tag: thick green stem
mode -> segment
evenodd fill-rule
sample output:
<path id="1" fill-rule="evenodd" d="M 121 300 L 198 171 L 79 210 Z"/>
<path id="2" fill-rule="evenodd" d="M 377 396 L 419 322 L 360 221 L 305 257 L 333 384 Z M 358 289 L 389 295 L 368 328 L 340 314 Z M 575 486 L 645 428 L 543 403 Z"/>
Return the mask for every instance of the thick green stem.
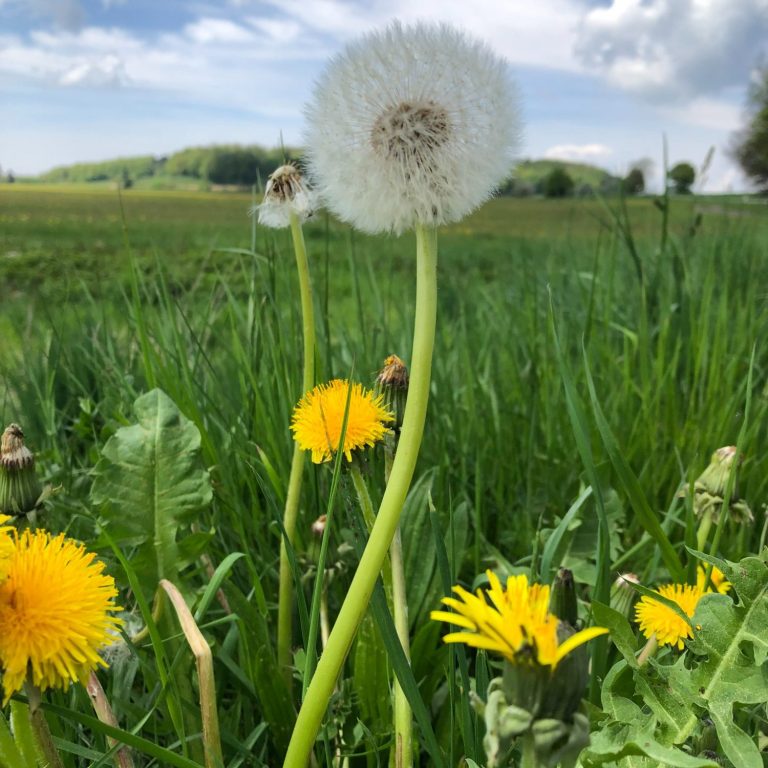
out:
<path id="1" fill-rule="evenodd" d="M 37 748 L 49 768 L 63 768 L 63 764 L 56 748 L 48 725 L 41 707 L 41 697 L 40 688 L 27 681 L 25 688 L 29 703 L 29 717 Z"/>
<path id="2" fill-rule="evenodd" d="M 293 547 L 298 514 L 304 465 L 304 452 L 296 444 L 293 454 L 283 520 L 284 537 L 281 542 L 279 576 L 277 643 L 278 662 L 289 688 L 292 682 L 291 666 L 292 618 L 294 587 L 288 549 Z M 299 280 L 302 314 L 304 359 L 303 368 L 302 395 L 311 390 L 314 384 L 315 338 L 313 305 L 308 262 L 302 229 L 297 215 L 291 214 L 291 230 Z"/>
<path id="3" fill-rule="evenodd" d="M 527 732 L 522 738 L 522 750 L 520 768 L 539 768 L 539 762 L 536 756 L 535 749 L 535 743 L 533 734 Z"/>
<path id="4" fill-rule="evenodd" d="M 415 468 L 424 429 L 430 385 L 432 357 L 435 333 L 437 293 L 437 244 L 435 231 L 418 226 L 416 231 L 417 243 L 417 265 L 416 306 L 410 382 L 401 435 L 391 474 L 368 542 L 315 673 L 298 716 L 284 762 L 285 768 L 304 768 L 307 764 L 333 689 L 360 623 L 366 611 L 377 578 L 398 525 L 400 516 Z"/>
<path id="5" fill-rule="evenodd" d="M 704 514 L 701 520 L 697 533 L 697 549 L 700 551 L 704 551 L 713 522 L 713 508 L 711 505 Z"/>
<path id="6" fill-rule="evenodd" d="M 392 572 L 392 593 L 394 609 L 394 620 L 396 631 L 407 660 L 410 662 L 410 644 L 408 610 L 401 535 L 398 527 L 390 548 L 390 556 Z M 412 712 L 408 699 L 397 680 L 394 681 L 395 736 L 395 768 L 411 768 L 413 761 L 412 734 Z"/>

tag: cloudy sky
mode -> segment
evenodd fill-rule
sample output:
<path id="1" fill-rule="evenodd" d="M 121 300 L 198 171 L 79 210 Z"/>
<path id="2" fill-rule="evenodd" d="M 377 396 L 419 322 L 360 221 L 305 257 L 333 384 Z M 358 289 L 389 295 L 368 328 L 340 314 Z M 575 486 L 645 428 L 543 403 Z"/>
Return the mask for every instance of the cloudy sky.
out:
<path id="1" fill-rule="evenodd" d="M 742 124 L 746 90 L 755 67 L 768 59 L 768 0 L 218 0 L 0 0 L 0 165 L 17 173 L 37 173 L 59 164 L 139 154 L 165 154 L 187 146 L 225 142 L 279 144 L 281 133 L 286 144 L 301 143 L 302 106 L 325 60 L 355 36 L 398 18 L 406 22 L 422 19 L 448 21 L 481 38 L 508 59 L 520 90 L 525 126 L 522 156 L 585 160 L 622 174 L 636 161 L 646 159 L 653 163 L 651 183 L 659 184 L 664 134 L 667 138 L 670 161 L 687 160 L 699 167 L 711 146 L 716 148 L 705 189 L 714 190 L 745 189 L 745 181 L 726 153 L 734 131 Z"/>

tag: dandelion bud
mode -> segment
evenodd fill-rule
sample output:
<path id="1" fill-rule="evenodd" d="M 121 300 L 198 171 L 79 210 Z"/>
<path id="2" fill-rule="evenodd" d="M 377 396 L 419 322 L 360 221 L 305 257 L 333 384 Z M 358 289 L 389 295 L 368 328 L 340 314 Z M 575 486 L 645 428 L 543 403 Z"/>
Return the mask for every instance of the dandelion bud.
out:
<path id="1" fill-rule="evenodd" d="M 634 604 L 638 596 L 637 592 L 633 587 L 634 584 L 640 584 L 639 578 L 633 573 L 626 573 L 619 575 L 612 586 L 610 594 L 610 607 L 620 613 L 627 618 L 631 617 Z"/>
<path id="2" fill-rule="evenodd" d="M 578 618 L 577 609 L 577 603 L 575 585 L 572 571 L 561 567 L 558 572 L 552 587 L 552 592 L 549 611 L 562 621 L 568 623 L 571 627 L 575 627 Z"/>
<path id="3" fill-rule="evenodd" d="M 387 410 L 394 415 L 394 423 L 393 427 L 398 433 L 402 425 L 409 384 L 409 374 L 405 363 L 396 355 L 392 354 L 385 359 L 384 366 L 378 374 L 374 388 L 377 395 L 382 395 Z"/>
<path id="4" fill-rule="evenodd" d="M 42 493 L 42 488 L 36 474 L 34 454 L 24 445 L 24 434 L 20 426 L 12 423 L 5 429 L 0 440 L 0 513 L 12 515 L 22 515 L 34 509 Z"/>
<path id="5" fill-rule="evenodd" d="M 737 471 L 738 465 L 734 468 L 734 463 L 737 459 L 737 448 L 733 446 L 724 446 L 713 453 L 709 465 L 694 483 L 694 511 L 699 518 L 708 514 L 712 516 L 713 521 L 717 521 L 724 499 L 726 488 L 731 471 Z M 729 511 L 733 520 L 740 523 L 750 524 L 755 521 L 753 514 L 747 503 L 739 497 L 736 484 L 734 481 L 729 503 Z M 738 464 L 742 461 L 743 457 L 739 455 Z"/>
<path id="6" fill-rule="evenodd" d="M 297 167 L 291 164 L 286 164 L 276 169 L 270 176 L 267 183 L 263 203 L 257 207 L 259 223 L 265 226 L 273 228 L 284 228 L 290 226 L 291 216 L 295 215 L 299 221 L 304 221 L 312 215 L 314 206 L 313 196 L 310 189 L 306 185 L 301 173 Z"/>

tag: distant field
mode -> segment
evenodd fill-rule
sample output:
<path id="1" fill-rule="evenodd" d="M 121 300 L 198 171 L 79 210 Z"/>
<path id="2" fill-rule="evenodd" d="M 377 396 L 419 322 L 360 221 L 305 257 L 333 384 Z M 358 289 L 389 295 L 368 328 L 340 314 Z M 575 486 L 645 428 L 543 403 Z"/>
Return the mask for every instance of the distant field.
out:
<path id="1" fill-rule="evenodd" d="M 60 185 L 18 184 L 0 186 L 0 273 L 6 297 L 69 295 L 83 284 L 99 294 L 121 288 L 126 280 L 129 255 L 148 265 L 158 263 L 166 269 L 173 280 L 183 283 L 198 277 L 200 271 L 229 271 L 233 254 L 218 249 L 251 249 L 266 253 L 283 241 L 282 234 L 258 229 L 249 213 L 254 201 L 249 194 L 228 193 L 125 191 L 119 194 L 115 189 Z M 498 198 L 459 224 L 445 228 L 441 237 L 441 252 L 446 267 L 460 266 L 466 257 L 474 267 L 489 262 L 502 273 L 523 254 L 589 251 L 615 237 L 614 221 L 606 206 L 618 209 L 617 200 L 548 200 L 528 198 Z M 697 212 L 704 212 L 703 233 L 714 230 L 762 230 L 768 235 L 768 206 L 745 202 L 740 198 L 689 198 L 674 199 L 670 227 L 671 235 L 685 238 Z M 322 214 L 306 230 L 314 256 L 327 255 L 331 262 L 346 262 L 350 245 L 374 258 L 394 258 L 393 267 L 400 265 L 399 254 L 410 254 L 411 247 L 392 237 L 367 237 L 350 231 Z M 627 203 L 633 236 L 642 243 L 657 239 L 662 216 L 649 197 Z"/>

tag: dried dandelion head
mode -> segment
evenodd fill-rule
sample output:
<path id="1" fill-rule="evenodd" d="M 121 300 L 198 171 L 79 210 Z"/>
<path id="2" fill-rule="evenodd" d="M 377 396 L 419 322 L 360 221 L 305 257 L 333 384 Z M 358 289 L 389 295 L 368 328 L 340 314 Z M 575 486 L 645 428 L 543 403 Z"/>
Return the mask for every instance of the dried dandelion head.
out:
<path id="1" fill-rule="evenodd" d="M 314 207 L 313 195 L 299 169 L 294 165 L 289 163 L 279 167 L 270 175 L 267 183 L 263 202 L 257 207 L 259 223 L 265 226 L 273 228 L 285 228 L 291 225 L 291 215 L 295 215 L 301 223 L 312 215 Z"/>

